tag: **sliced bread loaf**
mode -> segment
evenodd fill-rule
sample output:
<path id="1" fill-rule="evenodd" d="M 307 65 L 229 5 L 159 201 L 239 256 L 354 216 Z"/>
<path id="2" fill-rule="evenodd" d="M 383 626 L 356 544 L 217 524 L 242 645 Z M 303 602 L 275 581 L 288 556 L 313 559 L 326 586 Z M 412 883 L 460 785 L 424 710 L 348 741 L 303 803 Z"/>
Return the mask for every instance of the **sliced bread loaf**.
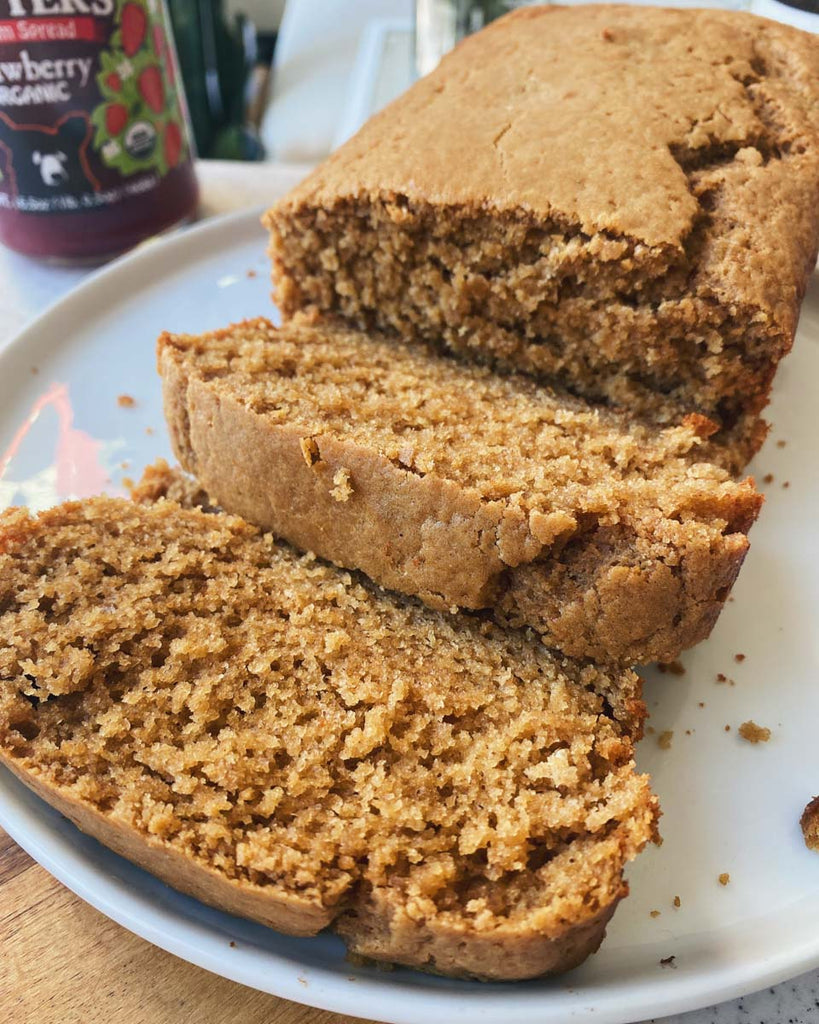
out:
<path id="1" fill-rule="evenodd" d="M 0 515 L 0 762 L 87 833 L 170 884 L 215 906 L 293 934 L 310 935 L 332 925 L 355 953 L 449 974 L 511 980 L 571 968 L 597 948 L 625 886 L 622 868 L 655 834 L 657 807 L 646 777 L 635 773 L 631 738 L 642 716 L 638 678 L 628 671 L 613 674 L 556 659 L 532 638 L 482 622 L 435 613 L 412 601 L 379 593 L 360 579 L 294 553 L 235 517 L 185 508 L 167 499 L 148 505 L 100 497 L 59 507 L 35 517 L 16 509 Z M 148 485 L 154 496 L 169 486 L 161 472 Z"/>
<path id="2" fill-rule="evenodd" d="M 396 346 L 378 336 L 293 324 L 277 329 L 263 319 L 197 337 L 162 335 L 158 354 L 168 424 L 176 456 L 220 506 L 338 564 L 362 570 L 381 585 L 419 596 L 434 608 L 492 608 L 501 622 L 536 628 L 548 645 L 574 657 L 631 662 L 671 659 L 709 634 L 743 560 L 761 499 L 750 480 L 739 482 L 709 460 L 699 418 L 663 431 L 636 425 L 622 415 L 537 386 L 523 375 L 502 377 L 478 366 L 464 366 L 417 345 Z"/>
<path id="3" fill-rule="evenodd" d="M 276 300 L 286 317 L 310 310 L 362 329 L 389 329 L 399 337 L 438 341 L 455 350 L 558 380 L 587 397 L 607 400 L 667 423 L 692 410 L 712 418 L 734 464 L 744 464 L 766 435 L 759 418 L 779 359 L 791 346 L 806 283 L 815 262 L 819 235 L 819 37 L 745 13 L 601 5 L 523 7 L 467 40 L 323 163 L 268 213 Z"/>

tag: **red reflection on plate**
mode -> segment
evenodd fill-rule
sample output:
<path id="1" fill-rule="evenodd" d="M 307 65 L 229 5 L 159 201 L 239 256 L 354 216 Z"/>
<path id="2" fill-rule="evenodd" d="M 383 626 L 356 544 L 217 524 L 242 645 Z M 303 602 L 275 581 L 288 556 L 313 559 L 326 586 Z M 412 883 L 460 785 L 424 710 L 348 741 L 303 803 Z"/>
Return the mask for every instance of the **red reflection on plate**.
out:
<path id="1" fill-rule="evenodd" d="M 67 385 L 55 383 L 35 401 L 28 415 L 17 431 L 0 459 L 0 480 L 4 477 L 10 463 L 16 454 L 29 431 L 45 408 L 52 406 L 58 415 L 58 432 L 54 457 L 56 472 L 56 491 L 59 499 L 88 497 L 104 490 L 108 479 L 100 458 L 102 442 L 93 438 L 85 432 L 73 427 L 74 411 L 71 404 Z"/>

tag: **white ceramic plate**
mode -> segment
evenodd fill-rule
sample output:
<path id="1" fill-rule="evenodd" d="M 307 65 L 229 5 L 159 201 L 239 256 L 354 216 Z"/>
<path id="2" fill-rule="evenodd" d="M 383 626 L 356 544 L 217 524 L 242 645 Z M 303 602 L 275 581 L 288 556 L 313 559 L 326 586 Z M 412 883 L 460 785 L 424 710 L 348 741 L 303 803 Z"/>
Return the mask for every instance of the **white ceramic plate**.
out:
<path id="1" fill-rule="evenodd" d="M 758 476 L 774 475 L 744 570 L 711 640 L 686 655 L 684 676 L 649 674 L 647 693 L 654 730 L 638 751 L 641 767 L 651 772 L 662 802 L 664 846 L 647 851 L 629 871 L 633 895 L 618 909 L 601 952 L 563 979 L 498 986 L 448 981 L 401 969 L 388 973 L 350 966 L 336 937 L 295 940 L 215 911 L 171 890 L 86 837 L 0 770 L 0 824 L 49 871 L 99 910 L 161 947 L 228 978 L 296 1001 L 389 1022 L 499 1022 L 632 1021 L 702 1006 L 759 988 L 819 964 L 819 857 L 803 846 L 798 820 L 806 801 L 819 791 L 819 631 L 816 620 L 819 603 L 819 451 L 816 410 L 819 375 L 819 282 L 814 274 L 794 352 L 781 369 L 771 414 L 775 427 L 754 468 Z M 104 270 L 48 311 L 0 354 L 0 505 L 27 502 L 38 508 L 106 486 L 111 492 L 158 455 L 169 456 L 154 361 L 154 340 L 161 329 L 196 332 L 270 310 L 265 242 L 255 211 L 211 222 L 141 251 Z M 749 718 L 773 730 L 770 743 L 753 746 L 737 737 L 736 727 Z M 657 734 L 673 729 L 672 749 L 660 750 Z M 133 408 L 117 404 L 121 393 L 134 397 Z M 727 887 L 717 883 L 722 872 L 731 874 Z M 718 684 L 718 672 L 736 681 Z M 659 965 L 673 955 L 674 967 Z"/>

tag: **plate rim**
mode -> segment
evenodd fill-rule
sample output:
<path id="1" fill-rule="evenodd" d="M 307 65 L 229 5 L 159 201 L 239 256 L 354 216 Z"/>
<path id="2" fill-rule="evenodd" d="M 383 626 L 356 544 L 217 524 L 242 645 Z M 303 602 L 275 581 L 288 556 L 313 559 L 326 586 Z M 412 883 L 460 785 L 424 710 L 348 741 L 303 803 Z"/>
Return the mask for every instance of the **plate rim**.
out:
<path id="1" fill-rule="evenodd" d="M 377 1011 L 372 1020 L 397 1024 L 420 1024 L 431 1019 L 427 1014 L 446 1013 L 449 1024 L 466 1024 L 504 1008 L 504 1024 L 548 1024 L 555 1021 L 592 1019 L 601 1024 L 629 1024 L 655 1017 L 695 1011 L 784 982 L 818 965 L 819 953 L 815 943 L 801 952 L 801 961 L 785 953 L 770 961 L 764 975 L 754 970 L 754 960 L 732 970 L 736 976 L 707 988 L 693 985 L 702 974 L 682 978 L 675 985 L 670 971 L 637 990 L 644 994 L 625 1002 L 621 988 L 609 989 L 605 1005 L 593 1002 L 594 989 L 584 1000 L 582 989 L 546 991 L 527 988 L 527 982 L 491 984 L 472 982 L 473 992 L 411 989 L 374 977 L 356 977 L 354 982 L 320 966 L 300 965 L 298 969 L 274 950 L 264 952 L 280 968 L 270 984 L 260 985 L 246 954 L 238 947 L 229 959 L 199 945 L 194 932 L 203 931 L 215 941 L 212 929 L 173 910 L 157 907 L 149 895 L 128 888 L 117 875 L 109 877 L 94 864 L 89 866 L 84 851 L 72 845 L 67 851 L 52 821 L 60 819 L 59 829 L 82 836 L 80 846 L 89 844 L 105 858 L 114 857 L 127 871 L 145 871 L 83 833 L 24 785 L 9 769 L 0 766 L 0 795 L 8 786 L 19 789 L 22 817 L 29 801 L 38 807 L 34 831 L 21 832 L 13 810 L 10 815 L 0 800 L 0 825 L 41 867 L 95 909 L 139 937 L 192 964 L 247 987 L 314 1008 L 359 1016 L 366 995 L 366 1012 Z M 141 908 L 152 917 L 171 917 L 179 930 L 176 934 L 162 931 L 161 922 L 147 923 L 139 914 Z M 95 888 L 89 888 L 81 876 L 86 870 L 94 874 Z M 403 1009 L 395 1003 L 403 993 L 412 1005 Z M 572 978 L 570 974 L 556 977 L 555 982 Z M 48 848 L 53 844 L 59 847 L 57 856 Z M 151 876 L 158 886 L 166 884 Z M 547 1007 L 553 998 L 558 1006 Z"/>
<path id="2" fill-rule="evenodd" d="M 207 217 L 202 221 L 181 227 L 168 234 L 147 240 L 128 252 L 93 271 L 68 291 L 60 295 L 43 310 L 31 318 L 15 333 L 0 343 L 0 357 L 7 357 L 10 352 L 23 346 L 30 334 L 37 333 L 53 319 L 65 311 L 72 312 L 75 307 L 87 299 L 89 292 L 94 293 L 99 285 L 103 285 L 129 272 L 133 266 L 141 266 L 147 257 L 161 255 L 167 259 L 177 249 L 189 247 L 191 239 L 210 234 L 216 234 L 225 229 L 238 233 L 256 224 L 260 229 L 260 238 L 263 234 L 260 221 L 269 204 L 257 204 L 239 210 Z M 155 276 L 158 272 L 158 266 L 152 269 Z"/>
<path id="3" fill-rule="evenodd" d="M 0 773 L 0 826 L 49 873 L 87 903 L 136 935 L 195 965 L 243 985 L 319 1009 L 357 1015 L 363 1010 L 393 1024 L 416 1024 L 442 1012 L 452 1024 L 459 1024 L 495 1013 L 504 1004 L 504 1024 L 592 1019 L 602 1024 L 624 1024 L 650 1017 L 691 1011 L 748 994 L 819 967 L 819 936 L 776 956 L 764 956 L 716 968 L 716 972 L 674 975 L 667 972 L 631 991 L 621 983 L 605 983 L 602 1003 L 600 987 L 538 990 L 519 984 L 516 991 L 475 982 L 473 991 L 421 988 L 411 990 L 378 977 L 358 976 L 353 984 L 339 973 L 309 963 L 294 971 L 292 963 L 270 949 L 266 953 L 278 966 L 269 984 L 260 985 L 247 955 L 217 958 L 215 951 L 203 949 L 197 931 L 213 929 L 171 909 L 158 908 L 151 896 L 129 889 L 123 901 L 123 884 L 103 874 L 94 860 L 89 864 L 81 844 L 68 846 L 48 814 L 59 814 L 27 789 L 7 768 Z M 149 286 L 160 283 L 163 272 L 181 254 L 188 253 L 192 261 L 215 254 L 211 239 L 227 252 L 232 246 L 251 243 L 250 230 L 258 227 L 260 247 L 265 235 L 258 222 L 265 204 L 216 216 L 140 247 L 96 271 L 52 303 L 0 346 L 0 361 L 5 360 L 58 323 L 70 337 L 72 321 L 90 303 L 93 310 L 111 310 L 116 284 L 136 273 Z M 144 918 L 170 913 L 177 929 L 172 935 Z M 85 871 L 95 875 L 93 887 L 82 876 Z M 36 818 L 33 828 L 23 820 L 31 813 Z M 29 798 L 35 802 L 36 811 L 26 807 Z M 102 288 L 104 294 L 102 303 L 94 303 Z M 102 846 L 106 856 L 119 856 Z M 13 795 L 17 785 L 24 795 Z M 80 832 L 66 821 L 65 828 Z"/>

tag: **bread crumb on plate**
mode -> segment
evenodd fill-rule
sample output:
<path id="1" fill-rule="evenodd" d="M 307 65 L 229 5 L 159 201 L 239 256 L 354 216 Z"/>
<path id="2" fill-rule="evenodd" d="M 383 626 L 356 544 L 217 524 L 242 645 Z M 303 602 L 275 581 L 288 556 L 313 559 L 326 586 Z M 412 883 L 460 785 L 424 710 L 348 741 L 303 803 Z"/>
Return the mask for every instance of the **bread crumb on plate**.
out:
<path id="1" fill-rule="evenodd" d="M 819 851 L 819 796 L 812 799 L 806 806 L 800 819 L 800 823 L 806 846 L 811 849 Z"/>
<path id="2" fill-rule="evenodd" d="M 771 736 L 771 729 L 760 726 L 751 720 L 749 720 L 739 725 L 738 732 L 741 738 L 753 744 L 768 742 Z"/>

